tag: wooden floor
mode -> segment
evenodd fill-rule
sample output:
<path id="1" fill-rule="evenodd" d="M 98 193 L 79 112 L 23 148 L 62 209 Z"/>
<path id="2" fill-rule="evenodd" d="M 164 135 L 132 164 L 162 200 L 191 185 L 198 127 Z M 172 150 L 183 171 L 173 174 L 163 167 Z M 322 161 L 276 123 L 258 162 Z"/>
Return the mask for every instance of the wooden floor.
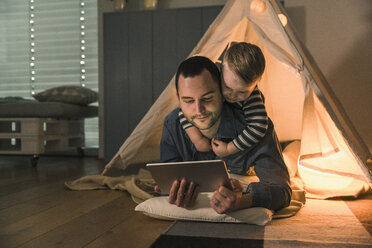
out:
<path id="1" fill-rule="evenodd" d="M 0 248 L 23 247 L 72 247 L 149 247 L 161 233 L 167 229 L 171 222 L 152 219 L 134 211 L 135 204 L 126 192 L 107 190 L 81 191 L 70 191 L 64 185 L 65 181 L 76 179 L 84 175 L 99 174 L 103 169 L 104 165 L 103 161 L 90 157 L 81 158 L 75 157 L 40 157 L 37 168 L 33 168 L 30 164 L 30 157 L 24 156 L 0 156 Z"/>

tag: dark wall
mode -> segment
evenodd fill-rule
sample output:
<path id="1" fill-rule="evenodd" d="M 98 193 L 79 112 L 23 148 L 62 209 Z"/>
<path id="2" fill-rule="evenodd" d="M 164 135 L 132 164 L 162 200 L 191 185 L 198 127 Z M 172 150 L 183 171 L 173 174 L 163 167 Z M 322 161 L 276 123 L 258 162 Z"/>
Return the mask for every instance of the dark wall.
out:
<path id="1" fill-rule="evenodd" d="M 223 7 L 207 7 L 180 9 L 173 9 L 150 11 L 138 11 L 104 14 L 103 24 L 104 80 L 104 158 L 107 163 L 115 154 L 169 82 L 175 73 L 179 63 L 185 59 L 196 45 Z"/>

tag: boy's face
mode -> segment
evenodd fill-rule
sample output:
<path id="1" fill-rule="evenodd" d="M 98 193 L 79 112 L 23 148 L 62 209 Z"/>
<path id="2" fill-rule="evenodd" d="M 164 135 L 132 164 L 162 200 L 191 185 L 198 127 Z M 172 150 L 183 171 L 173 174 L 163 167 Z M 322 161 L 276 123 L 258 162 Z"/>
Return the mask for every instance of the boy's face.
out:
<path id="1" fill-rule="evenodd" d="M 207 130 L 214 126 L 220 119 L 223 101 L 219 88 L 218 83 L 214 81 L 210 73 L 205 69 L 201 74 L 194 77 L 188 77 L 186 78 L 181 74 L 179 78 L 179 85 L 178 87 L 180 106 L 187 120 L 200 130 Z"/>
<path id="2" fill-rule="evenodd" d="M 239 102 L 245 100 L 250 96 L 260 79 L 259 79 L 252 83 L 248 84 L 245 82 L 228 67 L 230 66 L 226 63 L 224 63 L 222 67 L 222 81 L 221 79 L 222 91 L 223 95 L 226 100 L 231 103 L 235 102 Z"/>

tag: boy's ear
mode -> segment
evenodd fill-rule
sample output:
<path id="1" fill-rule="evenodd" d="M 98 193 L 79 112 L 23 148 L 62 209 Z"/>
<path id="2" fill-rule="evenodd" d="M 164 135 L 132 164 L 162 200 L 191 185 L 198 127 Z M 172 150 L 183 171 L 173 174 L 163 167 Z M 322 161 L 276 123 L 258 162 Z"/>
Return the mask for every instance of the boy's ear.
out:
<path id="1" fill-rule="evenodd" d="M 262 77 L 262 75 L 256 80 L 257 84 L 261 81 Z"/>

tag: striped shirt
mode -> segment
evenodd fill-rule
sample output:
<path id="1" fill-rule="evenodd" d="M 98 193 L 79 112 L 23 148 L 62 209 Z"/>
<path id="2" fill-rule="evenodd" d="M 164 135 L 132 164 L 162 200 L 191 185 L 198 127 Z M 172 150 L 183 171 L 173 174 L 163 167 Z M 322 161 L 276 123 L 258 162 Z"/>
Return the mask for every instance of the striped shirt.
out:
<path id="1" fill-rule="evenodd" d="M 264 103 L 264 99 L 263 95 L 256 86 L 252 93 L 246 100 L 239 102 L 233 103 L 234 106 L 244 111 L 244 116 L 246 123 L 246 128 L 232 141 L 234 145 L 238 150 L 243 151 L 250 148 L 255 146 L 265 135 L 268 127 L 268 118 Z M 178 116 L 179 115 L 180 124 L 184 130 L 192 126 L 192 124 L 188 122 L 184 115 L 180 109 Z"/>
<path id="2" fill-rule="evenodd" d="M 189 122 L 188 121 L 184 115 L 181 109 L 180 109 L 178 114 L 180 123 L 183 129 L 186 130 L 188 128 L 192 127 L 193 125 Z"/>
<path id="3" fill-rule="evenodd" d="M 246 128 L 232 141 L 236 148 L 242 151 L 250 148 L 255 146 L 265 135 L 268 127 L 268 118 L 264 103 L 264 99 L 263 95 L 256 86 L 252 93 L 245 101 L 237 102 L 232 104 L 236 106 L 244 111 L 244 117 L 246 121 Z"/>

